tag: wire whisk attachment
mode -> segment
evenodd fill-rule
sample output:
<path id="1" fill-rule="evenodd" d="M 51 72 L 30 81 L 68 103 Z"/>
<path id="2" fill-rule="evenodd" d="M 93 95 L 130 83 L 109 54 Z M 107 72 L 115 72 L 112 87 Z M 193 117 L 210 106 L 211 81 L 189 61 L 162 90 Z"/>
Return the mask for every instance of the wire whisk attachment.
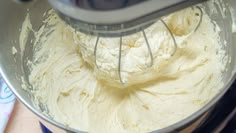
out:
<path id="1" fill-rule="evenodd" d="M 126 85 L 126 81 L 123 80 L 121 71 L 122 72 L 121 68 L 122 64 L 122 52 L 123 36 L 120 36 L 119 39 L 120 39 L 119 43 L 118 64 L 117 70 L 119 78 L 120 83 L 124 85 L 125 83 Z M 146 46 L 149 54 L 150 61 L 147 65 L 147 67 L 152 67 L 154 63 L 154 59 L 152 49 L 150 45 L 149 40 L 144 29 L 142 30 L 141 31 L 142 35 L 145 41 Z M 174 34 L 168 26 L 168 24 L 162 19 L 157 20 L 160 21 L 167 30 L 170 35 L 171 38 L 173 42 L 173 50 L 170 54 L 170 56 L 172 56 L 176 53 L 178 45 Z M 203 10 L 198 6 L 194 7 L 200 11 L 200 14 L 196 15 L 199 16 L 199 21 L 193 31 L 194 32 L 196 32 L 199 28 L 202 22 L 203 16 Z M 95 64 L 98 69 L 99 69 L 99 67 L 97 63 L 97 53 L 100 37 L 101 36 L 97 36 L 97 38 L 95 44 L 94 50 Z M 193 6 L 192 10 L 194 8 Z"/>

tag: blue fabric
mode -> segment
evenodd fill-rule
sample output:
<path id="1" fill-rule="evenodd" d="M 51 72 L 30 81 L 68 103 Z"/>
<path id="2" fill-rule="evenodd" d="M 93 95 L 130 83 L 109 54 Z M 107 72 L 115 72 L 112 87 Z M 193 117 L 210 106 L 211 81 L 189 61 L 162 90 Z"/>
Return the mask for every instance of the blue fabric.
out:
<path id="1" fill-rule="evenodd" d="M 15 98 L 14 94 L 11 91 L 2 78 L 0 74 L 0 133 L 3 133 L 10 117 L 13 109 L 14 108 Z"/>
<path id="2" fill-rule="evenodd" d="M 42 133 L 52 133 L 52 131 L 51 131 L 40 122 L 40 126 L 42 131 Z"/>

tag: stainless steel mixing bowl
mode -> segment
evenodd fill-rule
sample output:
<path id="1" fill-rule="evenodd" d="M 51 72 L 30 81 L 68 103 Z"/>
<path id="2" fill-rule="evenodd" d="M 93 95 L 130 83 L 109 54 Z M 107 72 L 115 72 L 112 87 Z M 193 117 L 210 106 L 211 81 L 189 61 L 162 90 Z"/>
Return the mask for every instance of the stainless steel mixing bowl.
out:
<path id="1" fill-rule="evenodd" d="M 75 130 L 55 121 L 48 116 L 42 113 L 42 110 L 35 108 L 31 100 L 31 94 L 27 91 L 23 90 L 22 86 L 22 82 L 21 78 L 27 79 L 27 75 L 30 73 L 26 66 L 26 59 L 32 57 L 32 48 L 29 40 L 28 43 L 23 56 L 20 55 L 19 40 L 19 35 L 23 20 L 25 19 L 27 13 L 31 13 L 30 14 L 31 21 L 33 25 L 33 29 L 38 29 L 42 24 L 43 16 L 44 12 L 50 8 L 46 0 L 39 0 L 25 5 L 21 4 L 17 4 L 10 0 L 1 0 L 0 3 L 0 72 L 2 76 L 11 89 L 22 103 L 26 106 L 33 112 L 40 117 L 56 126 L 72 132 L 80 132 L 82 131 Z M 218 0 L 222 3 L 220 6 L 216 4 L 204 4 L 204 7 L 209 14 L 212 19 L 216 21 L 222 30 L 221 35 L 222 44 L 224 40 L 227 42 L 224 48 L 231 59 L 231 61 L 227 66 L 227 71 L 225 71 L 223 80 L 225 84 L 219 93 L 207 104 L 195 113 L 179 122 L 166 128 L 154 132 L 169 132 L 176 131 L 188 125 L 194 121 L 201 116 L 216 104 L 222 96 L 228 89 L 232 83 L 235 79 L 236 61 L 236 36 L 233 31 L 235 27 L 233 22 L 235 22 L 234 17 L 236 17 L 236 13 L 232 10 L 229 9 L 229 7 L 236 9 L 236 0 Z M 14 56 L 12 53 L 12 49 L 13 45 L 18 51 Z M 210 13 L 213 9 L 214 13 Z M 32 37 L 30 34 L 29 39 Z M 227 5 L 225 7 L 221 5 Z"/>

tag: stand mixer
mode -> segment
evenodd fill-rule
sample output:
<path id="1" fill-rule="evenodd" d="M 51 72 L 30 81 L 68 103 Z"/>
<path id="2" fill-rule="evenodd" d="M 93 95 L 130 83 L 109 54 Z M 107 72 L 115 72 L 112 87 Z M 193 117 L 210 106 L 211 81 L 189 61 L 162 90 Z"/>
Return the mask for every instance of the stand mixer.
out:
<path id="1" fill-rule="evenodd" d="M 141 32 L 146 43 L 150 59 L 150 62 L 147 67 L 151 67 L 153 64 L 153 56 L 145 30 L 148 27 L 152 24 L 157 21 L 161 21 L 168 31 L 173 41 L 174 47 L 171 53 L 169 53 L 169 56 L 173 56 L 175 54 L 177 47 L 177 43 L 173 33 L 165 22 L 161 17 L 184 8 L 190 7 L 208 0 L 164 0 L 166 1 L 160 0 L 48 0 L 50 4 L 57 12 L 61 19 L 78 31 L 88 34 L 97 36 L 96 43 L 94 49 L 95 65 L 99 68 L 96 61 L 97 57 L 97 51 L 100 37 L 119 37 L 120 39 L 118 66 L 117 68 L 121 85 L 126 83 L 123 80 L 121 74 L 121 68 L 122 46 L 122 37 L 136 33 Z M 197 6 L 192 8 L 197 8 L 201 13 L 196 15 L 199 16 L 199 21 L 197 25 L 194 30 L 195 32 L 200 25 L 202 20 L 203 12 L 200 7 Z M 23 2 L 26 2 L 30 0 L 20 0 Z"/>

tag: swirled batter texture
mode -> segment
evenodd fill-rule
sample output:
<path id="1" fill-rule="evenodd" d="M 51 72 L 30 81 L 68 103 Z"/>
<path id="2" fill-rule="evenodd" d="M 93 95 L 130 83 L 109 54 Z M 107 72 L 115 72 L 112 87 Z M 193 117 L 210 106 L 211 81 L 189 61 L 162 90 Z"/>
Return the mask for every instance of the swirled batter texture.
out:
<path id="1" fill-rule="evenodd" d="M 30 65 L 31 72 L 29 77 L 29 81 L 34 89 L 35 100 L 38 106 L 46 105 L 45 110 L 53 119 L 73 128 L 94 133 L 115 133 L 148 132 L 163 128 L 175 123 L 189 116 L 203 106 L 217 94 L 222 86 L 222 74 L 226 64 L 221 62 L 224 57 L 221 47 L 217 25 L 213 24 L 209 17 L 204 13 L 200 26 L 196 29 L 200 20 L 201 12 L 197 9 L 190 8 L 172 14 L 162 18 L 167 27 L 160 20 L 155 23 L 145 30 L 153 57 L 153 65 L 150 66 L 151 60 L 149 51 L 142 32 L 133 35 L 122 37 L 121 75 L 119 79 L 118 64 L 120 42 L 120 38 L 99 38 L 96 52 L 94 52 L 95 44 L 97 37 L 84 34 L 74 30 L 63 22 L 52 12 L 45 21 L 43 26 L 35 33 L 34 48 L 34 55 Z M 170 29 L 177 43 L 176 53 L 174 41 L 169 31 Z M 126 84 L 120 84 L 120 79 Z"/>

